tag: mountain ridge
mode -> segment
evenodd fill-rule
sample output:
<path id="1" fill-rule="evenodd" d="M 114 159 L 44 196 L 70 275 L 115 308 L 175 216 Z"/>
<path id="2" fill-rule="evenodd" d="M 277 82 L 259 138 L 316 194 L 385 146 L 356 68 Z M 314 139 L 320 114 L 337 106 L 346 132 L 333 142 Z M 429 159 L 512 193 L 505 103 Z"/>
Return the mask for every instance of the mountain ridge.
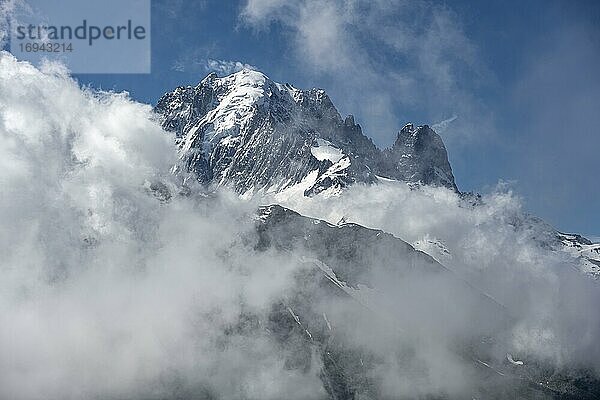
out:
<path id="1" fill-rule="evenodd" d="M 288 83 L 283 84 L 273 81 L 261 72 L 246 68 L 222 78 L 212 71 L 195 86 L 181 86 L 161 97 L 154 109 L 163 128 L 175 134 L 180 160 L 174 171 L 188 179 L 194 179 L 208 187 L 228 186 L 247 198 L 258 192 L 275 193 L 286 191 L 310 197 L 318 194 L 335 195 L 355 183 L 372 184 L 385 180 L 404 182 L 413 188 L 424 185 L 444 187 L 460 195 L 466 206 L 478 206 L 482 196 L 461 192 L 456 184 L 443 140 L 429 125 L 406 124 L 397 134 L 393 146 L 380 150 L 355 121 L 353 115 L 342 117 L 325 91 L 319 88 L 299 89 Z M 515 228 L 534 224 L 541 233 L 537 239 L 541 246 L 564 252 L 575 258 L 580 270 L 596 279 L 600 279 L 600 249 L 588 244 L 589 240 L 577 235 L 564 234 L 537 219 L 524 216 L 521 221 L 515 221 Z"/>
<path id="2" fill-rule="evenodd" d="M 211 72 L 196 86 L 179 87 L 161 97 L 155 108 L 165 129 L 175 133 L 180 151 L 183 172 L 193 172 L 200 183 L 221 185 L 230 184 L 240 193 L 262 190 L 280 191 L 308 179 L 314 179 L 304 193 L 307 197 L 325 190 L 338 191 L 354 183 L 375 183 L 379 177 L 400 180 L 417 185 L 421 184 L 448 187 L 458 193 L 443 141 L 428 125 L 414 127 L 411 123 L 399 132 L 395 144 L 388 149 L 381 150 L 364 134 L 352 115 L 342 118 L 324 89 L 300 90 L 291 85 L 274 82 L 260 72 L 245 69 L 222 78 Z M 341 157 L 334 159 L 326 156 L 331 153 L 339 153 Z"/>

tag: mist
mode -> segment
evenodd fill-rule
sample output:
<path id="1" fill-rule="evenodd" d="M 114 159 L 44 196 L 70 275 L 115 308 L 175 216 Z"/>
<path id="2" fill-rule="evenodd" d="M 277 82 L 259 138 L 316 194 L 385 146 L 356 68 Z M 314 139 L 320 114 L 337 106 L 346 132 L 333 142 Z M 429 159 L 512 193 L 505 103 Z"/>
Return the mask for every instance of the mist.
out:
<path id="1" fill-rule="evenodd" d="M 506 183 L 499 183 L 495 189 L 482 197 L 479 205 L 474 207 L 450 189 L 424 186 L 415 190 L 400 182 L 381 181 L 375 190 L 367 185 L 354 185 L 337 196 L 318 195 L 308 200 L 282 193 L 270 196 L 269 200 L 293 209 L 304 215 L 323 219 L 333 224 L 354 223 L 391 233 L 432 256 L 456 275 L 504 307 L 511 320 L 508 332 L 512 350 L 538 358 L 557 366 L 581 366 L 598 370 L 600 366 L 600 354 L 596 345 L 600 332 L 600 317 L 592 308 L 600 298 L 597 283 L 577 270 L 572 257 L 550 250 L 539 242 L 550 237 L 553 228 L 523 211 L 522 200 Z M 453 318 L 464 319 L 465 324 L 457 333 L 468 337 L 470 330 L 484 329 L 474 317 L 482 310 L 476 307 L 465 315 L 453 314 Z M 418 279 L 408 285 L 419 284 Z M 443 285 L 436 290 L 446 290 Z"/>
<path id="2" fill-rule="evenodd" d="M 260 254 L 238 242 L 243 233 L 252 229 L 254 205 L 223 196 L 178 195 L 176 184 L 168 172 L 177 159 L 172 139 L 153 119 L 150 106 L 134 103 L 124 94 L 98 92 L 81 88 L 57 65 L 48 65 L 41 71 L 3 52 L 0 61 L 0 122 L 2 175 L 0 247 L 2 276 L 0 302 L 0 398 L 149 398 L 179 395 L 201 388 L 206 394 L 234 398 L 280 398 L 297 385 L 299 399 L 310 397 L 319 390 L 317 374 L 299 374 L 281 369 L 282 361 L 266 335 L 225 335 L 226 328 L 234 324 L 243 312 L 261 313 L 289 284 L 295 263 L 276 254 Z M 163 192 L 168 190 L 174 195 L 167 203 Z"/>
<path id="3" fill-rule="evenodd" d="M 571 268 L 568 259 L 537 246 L 535 228 L 514 226 L 523 214 L 519 197 L 503 189 L 485 196 L 483 206 L 466 207 L 454 193 L 437 187 L 412 190 L 399 183 L 352 187 L 338 196 L 313 198 L 260 196 L 244 200 L 226 189 L 209 192 L 188 180 L 186 186 L 169 171 L 178 161 L 173 138 L 161 129 L 149 105 L 133 102 L 126 93 L 103 92 L 79 86 L 62 66 L 49 63 L 38 69 L 3 52 L 0 56 L 0 272 L 0 397 L 13 399 L 154 398 L 294 399 L 327 398 L 323 375 L 324 366 L 316 339 L 278 339 L 268 324 L 276 304 L 284 304 L 298 324 L 316 334 L 317 327 L 290 304 L 304 304 L 327 325 L 334 345 L 358 353 L 380 398 L 437 396 L 464 397 L 477 384 L 472 361 L 457 354 L 457 344 L 491 332 L 503 337 L 490 353 L 500 362 L 509 351 L 519 358 L 541 360 L 559 368 L 581 368 L 596 374 L 600 367 L 600 315 L 592 310 L 600 299 L 597 285 Z M 306 297 L 315 269 L 305 261 L 315 255 L 298 245 L 286 251 L 258 248 L 255 226 L 258 205 L 278 202 L 303 214 L 331 221 L 333 230 L 340 219 L 389 232 L 433 256 L 451 272 L 425 273 L 419 269 L 400 275 L 388 263 L 389 254 L 373 252 L 365 255 L 364 284 L 349 289 L 356 297 L 326 295 L 313 299 Z M 289 366 L 301 350 L 310 355 L 301 369 Z M 490 304 L 505 311 L 490 316 Z M 473 290 L 457 290 L 465 281 Z M 422 265 L 434 264 L 425 257 Z"/>

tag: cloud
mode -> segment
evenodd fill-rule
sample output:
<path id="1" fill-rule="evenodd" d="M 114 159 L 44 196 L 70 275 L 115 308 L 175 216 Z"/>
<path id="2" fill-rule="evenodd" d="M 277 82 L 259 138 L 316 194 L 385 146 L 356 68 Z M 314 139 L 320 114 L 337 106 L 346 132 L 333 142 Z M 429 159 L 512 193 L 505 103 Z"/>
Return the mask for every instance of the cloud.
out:
<path id="1" fill-rule="evenodd" d="M 241 14 L 242 21 L 259 31 L 267 29 L 276 21 L 291 38 L 291 47 L 304 68 L 324 81 L 335 101 L 343 111 L 357 112 L 359 121 L 364 121 L 366 132 L 380 145 L 389 145 L 394 137 L 394 133 L 410 115 L 421 115 L 425 120 L 416 123 L 426 123 L 446 115 L 459 114 L 465 116 L 449 134 L 464 137 L 480 132 L 488 122 L 485 111 L 471 94 L 470 89 L 459 77 L 469 73 L 473 86 L 486 81 L 489 72 L 479 60 L 476 47 L 466 35 L 457 16 L 448 8 L 431 4 L 399 1 L 351 2 L 308 0 L 290 3 L 275 1 L 248 0 Z M 399 116 L 397 110 L 405 110 Z"/>
<path id="2" fill-rule="evenodd" d="M 448 127 L 451 123 L 458 119 L 458 116 L 455 115 L 447 119 L 441 121 L 432 125 L 431 124 L 431 128 L 435 130 L 436 132 L 440 134 L 444 132 Z"/>
<path id="3" fill-rule="evenodd" d="M 82 89 L 59 64 L 46 64 L 40 70 L 3 52 L 0 57 L 0 219 L 0 355 L 0 398 L 133 398 L 206 397 L 240 399 L 323 398 L 327 396 L 322 374 L 324 363 L 315 353 L 322 350 L 312 342 L 306 345 L 312 361 L 303 368 L 290 368 L 286 361 L 297 356 L 301 345 L 277 340 L 267 325 L 274 306 L 296 295 L 303 306 L 326 312 L 335 332 L 333 341 L 348 357 L 363 356 L 372 386 L 356 384 L 360 390 L 372 388 L 389 397 L 447 396 L 466 397 L 478 383 L 471 375 L 473 363 L 457 355 L 456 345 L 493 326 L 482 315 L 483 303 L 454 290 L 450 281 L 414 272 L 400 276 L 383 267 L 372 270 L 373 287 L 364 294 L 377 293 L 382 309 L 367 309 L 340 295 L 311 300 L 297 293 L 299 281 L 311 278 L 302 259 L 313 255 L 302 249 L 257 251 L 253 217 L 257 205 L 275 200 L 267 196 L 246 201 L 223 189 L 209 195 L 190 182 L 187 194 L 169 170 L 178 161 L 173 138 L 161 129 L 149 106 L 132 101 L 126 94 Z M 535 228 L 514 228 L 522 216 L 520 200 L 507 192 L 491 193 L 480 208 L 462 207 L 456 193 L 440 188 L 408 189 L 405 184 L 391 183 L 373 187 L 356 185 L 338 197 L 276 199 L 304 213 L 336 222 L 341 218 L 386 230 L 443 258 L 435 249 L 445 247 L 451 255 L 442 259 L 457 274 L 502 303 L 512 315 L 507 342 L 494 351 L 502 361 L 508 348 L 527 363 L 540 359 L 554 366 L 600 368 L 597 341 L 600 330 L 598 314 L 586 311 L 600 300 L 597 286 L 573 272 L 567 262 L 533 242 L 540 233 Z M 365 253 L 364 266 L 387 265 L 389 254 Z M 430 300 L 440 298 L 452 299 L 446 305 Z M 251 316 L 259 321 L 253 329 Z"/>
<path id="4" fill-rule="evenodd" d="M 293 260 L 269 253 L 260 253 L 240 243 L 240 237 L 253 229 L 252 215 L 256 204 L 242 203 L 224 193 L 210 201 L 197 196 L 178 196 L 178 184 L 168 172 L 177 159 L 173 139 L 160 128 L 149 106 L 133 102 L 126 94 L 81 89 L 62 69 L 50 64 L 41 71 L 2 52 L 0 56 L 0 158 L 2 194 L 0 198 L 0 325 L 0 397 L 18 399 L 49 398 L 165 398 L 199 390 L 226 398 L 311 398 L 322 393 L 317 371 L 288 371 L 283 368 L 284 356 L 264 331 L 235 335 L 227 332 L 245 312 L 264 315 L 287 288 L 298 266 Z M 169 202 L 164 201 L 167 189 L 171 194 Z"/>
<path id="5" fill-rule="evenodd" d="M 552 241 L 551 227 L 534 221 L 523 212 L 521 199 L 501 186 L 496 190 L 483 197 L 483 205 L 476 207 L 463 206 L 457 194 L 444 188 L 425 187 L 414 191 L 402 182 L 382 182 L 376 188 L 366 185 L 354 185 L 339 196 L 330 197 L 318 195 L 308 200 L 276 194 L 270 201 L 277 201 L 303 214 L 324 219 L 334 225 L 343 218 L 349 223 L 355 223 L 389 232 L 433 256 L 459 276 L 503 305 L 514 319 L 510 328 L 510 339 L 514 350 L 528 358 L 538 358 L 560 366 L 589 365 L 600 373 L 600 355 L 595 348 L 595 338 L 600 337 L 600 319 L 583 310 L 600 299 L 600 292 L 594 283 L 573 271 L 573 260 L 569 260 L 562 254 L 549 251 L 539 240 Z M 485 323 L 471 315 L 471 319 L 458 329 L 458 336 L 468 336 L 467 330 L 482 328 Z M 422 289 L 433 294 L 435 282 L 429 281 Z M 574 326 L 584 329 L 576 333 L 569 328 Z M 461 313 L 454 313 L 453 318 L 462 319 Z M 443 285 L 436 287 L 440 292 L 446 290 Z M 410 285 L 420 285 L 416 278 Z M 397 300 L 395 306 L 409 299 Z M 451 333 L 446 325 L 446 335 Z M 437 326 L 430 331 L 439 331 Z M 453 295 L 453 301 L 460 301 Z"/>
<path id="6" fill-rule="evenodd" d="M 220 76 L 225 76 L 242 70 L 243 69 L 249 69 L 256 70 L 257 68 L 251 65 L 238 61 L 224 60 L 220 60 L 208 58 L 207 59 L 201 58 L 203 59 L 181 59 L 175 62 L 172 69 L 178 72 L 194 72 L 198 71 L 205 72 L 215 72 Z"/>

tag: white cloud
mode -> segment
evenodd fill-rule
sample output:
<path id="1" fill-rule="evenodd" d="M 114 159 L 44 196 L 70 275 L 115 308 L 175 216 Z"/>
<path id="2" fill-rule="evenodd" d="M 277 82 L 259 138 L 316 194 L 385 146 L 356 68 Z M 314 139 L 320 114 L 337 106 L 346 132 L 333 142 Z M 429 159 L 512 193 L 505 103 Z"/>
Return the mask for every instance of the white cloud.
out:
<path id="1" fill-rule="evenodd" d="M 354 185 L 339 196 L 330 197 L 318 195 L 308 200 L 297 197 L 288 198 L 278 195 L 265 201 L 278 201 L 302 214 L 324 219 L 335 225 L 343 217 L 347 222 L 384 230 L 428 252 L 463 279 L 504 305 L 514 320 L 510 329 L 514 348 L 528 357 L 535 357 L 561 365 L 591 365 L 600 372 L 600 356 L 595 343 L 600 334 L 600 319 L 583 311 L 600 299 L 600 293 L 594 282 L 574 272 L 571 260 L 550 251 L 537 243 L 547 235 L 549 227 L 532 223 L 525 218 L 520 199 L 501 185 L 493 192 L 483 198 L 484 204 L 474 208 L 461 205 L 458 195 L 448 189 L 425 187 L 414 191 L 402 182 L 383 182 L 374 187 L 366 185 Z M 480 329 L 484 323 L 471 319 L 458 329 L 459 335 L 466 335 L 465 330 Z M 568 329 L 574 323 L 582 329 L 575 334 Z M 432 291 L 433 282 L 428 282 L 423 290 Z M 446 326 L 446 333 L 450 336 L 450 328 Z M 540 343 L 540 335 L 544 335 L 544 342 Z M 461 317 L 458 312 L 455 316 L 459 321 Z M 433 332 L 440 327 L 432 327 Z"/>
<path id="2" fill-rule="evenodd" d="M 225 335 L 226 328 L 236 323 L 243 310 L 264 314 L 271 302 L 290 286 L 291 273 L 298 268 L 294 261 L 271 253 L 258 253 L 238 243 L 240 236 L 254 228 L 250 215 L 256 206 L 228 198 L 226 193 L 210 201 L 201 198 L 177 196 L 177 185 L 168 171 L 177 158 L 173 140 L 154 120 L 150 106 L 132 102 L 126 94 L 83 90 L 55 64 L 42 72 L 2 51 L 0 58 L 0 181 L 2 192 L 0 196 L 0 326 L 0 397 L 16 399 L 51 398 L 129 398 L 168 397 L 179 391 L 200 386 L 225 398 L 310 398 L 321 393 L 318 371 L 288 371 L 282 368 L 283 355 L 265 334 Z M 174 194 L 170 202 L 161 202 L 151 194 L 151 187 L 160 181 Z M 216 342 L 228 343 L 225 351 L 214 346 Z"/>
<path id="3" fill-rule="evenodd" d="M 432 125 L 431 128 L 435 130 L 436 132 L 440 134 L 444 132 L 452 122 L 453 122 L 459 117 L 455 115 L 447 119 L 441 121 Z"/>
<path id="4" fill-rule="evenodd" d="M 367 134 L 375 139 L 378 144 L 391 144 L 394 134 L 410 115 L 418 112 L 426 118 L 437 119 L 444 115 L 460 114 L 464 116 L 451 133 L 459 139 L 481 133 L 489 128 L 486 113 L 469 92 L 468 86 L 485 80 L 486 68 L 479 62 L 476 48 L 466 35 L 457 16 L 446 7 L 423 3 L 397 1 L 353 2 L 306 0 L 291 3 L 274 1 L 248 0 L 240 18 L 247 24 L 260 30 L 267 29 L 274 20 L 280 23 L 293 39 L 292 48 L 306 71 L 325 79 L 330 93 L 343 111 L 357 113 L 359 121 L 365 122 Z M 468 85 L 458 79 L 466 73 L 472 76 Z M 404 115 L 397 115 L 397 110 L 406 110 Z M 427 123 L 431 121 L 413 121 L 419 123 Z"/>
<path id="5" fill-rule="evenodd" d="M 226 76 L 244 69 L 249 69 L 256 70 L 257 68 L 249 64 L 238 61 L 222 60 L 207 58 L 203 58 L 199 59 L 181 59 L 175 62 L 172 69 L 178 72 L 215 72 L 220 76 Z"/>
<path id="6" fill-rule="evenodd" d="M 149 106 L 133 102 L 126 94 L 82 90 L 61 66 L 47 64 L 41 71 L 0 52 L 0 275 L 0 398 L 130 398 L 193 397 L 198 391 L 219 398 L 245 399 L 322 398 L 326 395 L 319 375 L 323 366 L 316 357 L 306 370 L 284 368 L 286 354 L 295 351 L 275 342 L 266 329 L 237 333 L 233 328 L 248 311 L 266 320 L 273 303 L 294 291 L 294 278 L 304 267 L 297 260 L 306 253 L 259 252 L 244 241 L 255 229 L 252 217 L 257 203 L 270 201 L 269 197 L 245 202 L 223 190 L 212 196 L 200 196 L 194 186 L 190 196 L 178 195 L 179 183 L 168 172 L 177 157 L 171 137 L 158 126 Z M 337 198 L 289 199 L 288 206 L 336 222 L 341 218 L 386 230 L 412 243 L 425 238 L 440 240 L 450 251 L 449 267 L 505 304 L 512 314 L 511 345 L 526 362 L 537 355 L 554 363 L 598 367 L 598 314 L 586 311 L 599 300 L 597 287 L 577 275 L 559 259 L 533 244 L 531 230 L 514 231 L 513 223 L 520 212 L 520 202 L 509 193 L 496 193 L 486 198 L 486 205 L 475 209 L 459 207 L 457 195 L 444 189 L 410 190 L 403 185 L 393 184 L 374 187 L 356 186 Z M 449 292 L 446 281 L 415 276 L 400 280 L 376 269 L 374 276 L 402 334 L 377 316 L 336 295 L 317 304 L 327 310 L 339 344 L 372 353 L 379 362 L 371 372 L 379 389 L 390 397 L 440 395 L 466 396 L 474 384 L 467 376 L 472 364 L 457 356 L 453 339 L 467 338 L 489 326 L 480 317 L 480 302 L 465 303 L 462 294 Z M 423 313 L 432 304 L 417 304 L 423 293 L 450 298 L 453 307 L 434 308 L 437 312 Z M 161 183 L 174 195 L 169 202 L 159 201 L 151 190 Z M 365 254 L 366 264 L 384 261 L 386 254 Z M 407 348 L 419 369 L 407 370 L 404 365 Z M 507 349 L 499 348 L 502 359 Z"/>

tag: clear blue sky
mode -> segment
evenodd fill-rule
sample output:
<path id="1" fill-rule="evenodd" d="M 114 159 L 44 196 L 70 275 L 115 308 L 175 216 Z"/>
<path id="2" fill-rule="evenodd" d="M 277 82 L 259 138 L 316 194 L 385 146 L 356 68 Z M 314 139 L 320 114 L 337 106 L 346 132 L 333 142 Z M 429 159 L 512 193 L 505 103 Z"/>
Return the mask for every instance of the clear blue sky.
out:
<path id="1" fill-rule="evenodd" d="M 384 1 L 340 3 L 314 0 L 286 2 L 276 0 L 243 2 L 172 0 L 152 2 L 152 73 L 148 75 L 78 75 L 79 82 L 106 89 L 127 90 L 135 100 L 154 104 L 163 93 L 179 85 L 196 84 L 215 65 L 225 71 L 234 62 L 249 63 L 276 80 L 304 88 L 319 86 L 327 90 L 343 115 L 351 113 L 380 147 L 388 146 L 403 123 L 432 124 L 457 116 L 440 132 L 446 142 L 457 182 L 461 190 L 490 191 L 500 180 L 507 181 L 524 199 L 527 209 L 562 230 L 600 236 L 600 66 L 600 1 L 454 1 L 425 3 Z"/>

